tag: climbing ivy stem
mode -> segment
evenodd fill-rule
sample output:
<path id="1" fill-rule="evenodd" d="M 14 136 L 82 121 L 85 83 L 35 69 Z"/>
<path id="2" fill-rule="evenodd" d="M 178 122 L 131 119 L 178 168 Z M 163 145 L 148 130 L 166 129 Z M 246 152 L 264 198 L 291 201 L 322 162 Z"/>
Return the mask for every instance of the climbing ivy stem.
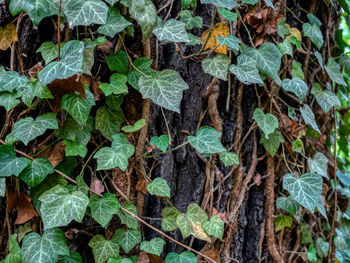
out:
<path id="1" fill-rule="evenodd" d="M 152 155 L 146 155 L 146 153 L 143 155 L 141 156 L 144 158 L 150 158 L 158 156 L 164 154 L 177 150 L 188 144 L 189 143 L 188 141 L 184 143 L 180 145 L 179 145 L 176 147 L 168 150 L 164 152 L 160 152 Z"/>
<path id="2" fill-rule="evenodd" d="M 58 138 L 57 140 L 55 140 L 45 147 L 36 153 L 30 156 L 34 157 L 38 155 L 50 147 L 54 144 L 60 141 Z"/>
<path id="3" fill-rule="evenodd" d="M 256 47 L 255 46 L 253 41 L 249 30 L 242 18 L 239 12 L 237 13 L 244 27 L 245 28 L 249 38 L 250 42 L 252 46 L 252 47 Z"/>
<path id="4" fill-rule="evenodd" d="M 98 146 L 96 148 L 90 155 L 83 166 L 79 174 L 79 176 L 82 176 L 83 174 L 83 172 L 86 166 L 92 157 L 97 151 L 98 150 L 102 147 L 105 142 L 103 142 Z"/>

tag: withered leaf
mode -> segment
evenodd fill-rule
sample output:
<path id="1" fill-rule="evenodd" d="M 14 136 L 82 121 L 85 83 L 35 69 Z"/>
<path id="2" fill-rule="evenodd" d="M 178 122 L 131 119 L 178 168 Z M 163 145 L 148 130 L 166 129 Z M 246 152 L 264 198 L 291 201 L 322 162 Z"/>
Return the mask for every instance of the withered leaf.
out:
<path id="1" fill-rule="evenodd" d="M 215 50 L 216 54 L 217 53 L 227 54 L 227 50 L 226 46 L 223 46 L 219 45 L 219 43 L 217 39 L 218 36 L 222 36 L 225 37 L 230 34 L 229 33 L 229 26 L 225 23 L 221 22 L 216 24 L 215 25 L 208 38 L 207 37 L 209 30 L 207 30 L 202 34 L 201 41 L 202 45 L 203 45 L 206 39 L 207 41 L 204 46 L 203 50 L 211 49 L 212 50 L 217 46 L 218 46 Z"/>
<path id="2" fill-rule="evenodd" d="M 37 213 L 34 208 L 31 202 L 31 198 L 25 193 L 23 192 L 17 193 L 19 192 L 14 192 L 9 195 L 7 200 L 8 210 L 10 212 L 14 210 L 12 209 L 15 209 L 17 213 L 17 217 L 15 223 L 16 224 L 23 224 L 30 220 L 35 216 L 37 216 Z"/>
<path id="3" fill-rule="evenodd" d="M 0 48 L 1 50 L 5 50 L 10 47 L 11 43 L 15 41 L 18 41 L 18 36 L 16 31 L 16 27 L 14 24 L 10 23 L 11 24 L 7 24 L 4 28 L 0 26 Z"/>

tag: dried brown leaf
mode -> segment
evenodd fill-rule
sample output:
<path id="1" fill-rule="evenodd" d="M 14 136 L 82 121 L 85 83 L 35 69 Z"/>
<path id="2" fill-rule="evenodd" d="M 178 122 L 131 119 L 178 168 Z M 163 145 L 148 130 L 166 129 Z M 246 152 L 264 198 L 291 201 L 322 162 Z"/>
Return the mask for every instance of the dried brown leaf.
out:
<path id="1" fill-rule="evenodd" d="M 93 192 L 100 194 L 104 192 L 104 186 L 100 180 L 96 177 L 94 177 L 91 179 L 90 190 Z"/>
<path id="2" fill-rule="evenodd" d="M 10 212 L 14 210 L 17 212 L 17 217 L 14 224 L 23 224 L 30 220 L 35 216 L 37 216 L 37 213 L 34 208 L 31 202 L 31 198 L 25 193 L 23 192 L 17 193 L 19 192 L 12 192 L 8 197 L 7 201 L 8 211 Z"/>

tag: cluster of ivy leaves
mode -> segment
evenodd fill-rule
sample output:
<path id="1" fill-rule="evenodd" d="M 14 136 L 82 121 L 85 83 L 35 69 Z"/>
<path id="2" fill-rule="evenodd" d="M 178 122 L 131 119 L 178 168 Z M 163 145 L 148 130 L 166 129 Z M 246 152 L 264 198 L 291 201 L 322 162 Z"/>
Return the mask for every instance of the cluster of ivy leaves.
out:
<path id="1" fill-rule="evenodd" d="M 80 253 L 69 251 L 63 231 L 59 227 L 66 226 L 73 221 L 81 222 L 87 211 L 97 223 L 106 228 L 114 215 L 118 215 L 125 228 L 117 230 L 108 241 L 103 235 L 95 235 L 89 243 L 97 263 L 137 262 L 137 255 L 126 259 L 119 255 L 120 248 L 127 254 L 137 245 L 148 253 L 158 255 L 162 253 L 165 242 L 161 237 L 142 241 L 137 219 L 124 210 L 137 214 L 136 205 L 129 201 L 122 206 L 113 194 L 89 195 L 89 189 L 81 175 L 76 178 L 77 185 L 70 185 L 66 179 L 55 177 L 55 169 L 47 159 L 40 157 L 33 160 L 18 155 L 12 146 L 21 141 L 25 146 L 49 130 L 54 130 L 55 136 L 65 144 L 65 156 L 86 156 L 88 144 L 92 133 L 100 133 L 110 142 L 110 146 L 105 146 L 97 150 L 93 157 L 97 160 L 97 170 L 127 169 L 129 159 L 134 155 L 135 149 L 123 132 L 136 132 L 146 125 L 142 118 L 133 125 L 121 127 L 125 120 L 121 107 L 124 98 L 128 91 L 128 85 L 140 92 L 143 98 L 169 110 L 179 112 L 183 91 L 189 88 L 178 72 L 171 69 L 155 71 L 151 68 L 152 59 L 142 57 L 132 60 L 125 50 L 121 50 L 107 57 L 107 64 L 112 73 L 109 83 L 99 85 L 105 96 L 105 104 L 96 109 L 92 115 L 92 107 L 97 107 L 92 92 L 85 86 L 85 99 L 79 92 L 70 92 L 62 96 L 61 108 L 69 114 L 60 128 L 54 112 L 48 112 L 38 116 L 22 118 L 14 123 L 12 131 L 5 137 L 6 145 L 0 145 L 0 195 L 5 196 L 6 177 L 15 176 L 23 181 L 35 207 L 43 222 L 45 232 L 41 235 L 33 232 L 26 235 L 19 246 L 16 233 L 9 240 L 9 253 L 3 262 L 82 262 Z M 133 19 L 141 26 L 143 40 L 147 40 L 152 34 L 162 43 L 180 43 L 186 45 L 199 45 L 202 41 L 190 31 L 203 26 L 202 18 L 191 14 L 198 4 L 195 0 L 181 0 L 183 9 L 177 19 L 170 19 L 164 22 L 157 16 L 157 11 L 151 0 L 64 0 L 62 4 L 62 19 L 72 26 L 100 25 L 97 30 L 100 35 L 97 39 L 73 40 L 60 44 L 60 58 L 57 44 L 50 42 L 43 43 L 38 50 L 45 62 L 45 66 L 39 73 L 37 78 L 28 78 L 16 72 L 0 68 L 0 105 L 9 112 L 22 102 L 30 109 L 36 109 L 42 100 L 54 98 L 47 85 L 58 79 L 66 79 L 77 74 L 91 74 L 95 48 L 121 33 L 133 35 Z M 293 70 L 290 78 L 281 79 L 279 72 L 283 55 L 293 57 L 293 51 L 302 45 L 285 24 L 284 18 L 278 24 L 279 45 L 268 41 L 257 48 L 247 46 L 233 35 L 217 37 L 219 44 L 233 50 L 236 55 L 236 65 L 226 54 L 217 54 L 202 61 L 203 72 L 226 82 L 229 71 L 243 84 L 264 85 L 267 78 L 271 79 L 273 88 L 281 88 L 299 100 L 300 108 L 288 108 L 288 116 L 295 121 L 303 120 L 310 134 L 318 138 L 322 134 L 306 98 L 311 93 L 325 114 L 336 106 L 349 106 L 345 98 L 340 100 L 334 92 L 335 85 L 347 95 L 350 69 L 350 60 L 347 55 L 325 60 L 326 56 L 318 51 L 324 44 L 320 19 L 308 13 L 308 23 L 303 24 L 302 33 L 313 43 L 315 50 L 312 57 L 332 81 L 324 85 L 315 82 L 311 88 L 306 84 L 300 62 L 293 61 Z M 328 220 L 324 202 L 321 195 L 323 182 L 329 180 L 327 171 L 328 159 L 323 153 L 314 151 L 313 156 L 306 156 L 310 172 L 298 176 L 292 171 L 283 177 L 283 188 L 289 196 L 280 196 L 276 201 L 276 207 L 287 212 L 275 218 L 276 231 L 293 224 L 293 216 L 298 216 L 302 207 L 313 213 L 317 211 Z M 222 239 L 224 231 L 224 223 L 216 214 L 210 217 L 196 204 L 191 204 L 184 213 L 171 206 L 163 209 L 161 226 L 164 231 L 173 231 L 179 228 L 184 238 L 191 235 L 210 242 L 212 237 Z M 217 153 L 225 166 L 238 165 L 238 156 L 224 147 L 219 140 L 221 133 L 213 128 L 203 125 L 194 136 L 189 136 L 184 145 L 189 144 L 201 154 L 206 157 Z M 285 140 L 276 116 L 262 108 L 256 108 L 252 116 L 262 133 L 260 142 L 271 156 L 275 155 Z M 34 25 L 38 25 L 43 18 L 57 15 L 59 11 L 59 0 L 10 0 L 9 7 L 12 15 L 27 13 Z M 237 14 L 230 11 L 241 4 L 257 5 L 258 0 L 200 0 L 201 4 L 211 4 L 223 18 L 229 21 L 237 21 Z M 165 179 L 157 178 L 147 185 L 147 191 L 152 195 L 170 199 L 170 189 Z M 327 242 L 320 238 L 314 243 L 311 236 L 308 256 L 310 261 L 320 260 L 327 252 Z M 166 263 L 185 262 L 197 262 L 196 255 L 187 251 L 180 254 L 170 252 L 165 259 Z M 169 149 L 169 137 L 165 134 L 150 138 L 150 143 L 165 154 Z M 349 115 L 340 116 L 339 127 L 342 136 L 346 138 L 349 124 Z M 292 143 L 294 152 L 304 155 L 303 134 Z M 346 232 L 337 249 L 337 256 L 347 259 L 346 246 Z M 342 183 L 342 190 L 347 196 L 350 183 L 346 176 L 339 173 L 339 179 Z M 347 140 L 345 146 L 338 144 L 343 156 L 349 156 Z M 349 157 L 339 161 L 343 169 L 349 167 Z M 128 8 L 131 17 L 122 15 L 121 6 Z M 307 231 L 308 225 L 301 221 L 301 231 Z M 267 7 L 275 8 L 270 0 L 264 0 Z"/>

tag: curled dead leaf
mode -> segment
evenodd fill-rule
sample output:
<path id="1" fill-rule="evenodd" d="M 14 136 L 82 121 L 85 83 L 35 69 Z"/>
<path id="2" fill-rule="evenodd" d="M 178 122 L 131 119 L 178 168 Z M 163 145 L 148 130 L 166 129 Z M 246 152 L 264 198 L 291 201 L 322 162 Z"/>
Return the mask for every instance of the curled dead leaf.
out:
<path id="1" fill-rule="evenodd" d="M 15 41 L 18 41 L 18 36 L 16 31 L 16 27 L 14 24 L 10 23 L 5 26 L 5 28 L 4 28 L 0 26 L 0 50 L 5 50 L 10 47 L 11 43 Z"/>
<path id="2" fill-rule="evenodd" d="M 54 168 L 55 167 L 59 164 L 59 163 L 63 161 L 65 156 L 65 146 L 63 142 L 59 142 L 52 147 L 54 148 L 50 147 L 48 148 L 42 152 L 41 152 L 39 156 L 42 157 L 46 158 L 50 161 Z M 45 148 L 45 146 L 41 146 L 44 148 Z M 39 151 L 41 150 L 39 149 L 38 149 Z"/>
<path id="3" fill-rule="evenodd" d="M 34 78 L 38 78 L 37 74 L 38 72 L 39 71 L 43 69 L 42 63 L 40 62 L 39 62 L 31 68 L 29 69 L 28 73 L 30 77 Z"/>
<path id="4" fill-rule="evenodd" d="M 137 263 L 149 263 L 150 261 L 148 256 L 146 252 L 145 251 L 141 251 L 139 256 L 137 260 Z"/>
<path id="5" fill-rule="evenodd" d="M 204 251 L 204 254 L 216 262 L 219 263 L 221 262 L 219 254 L 219 251 L 215 249 L 210 249 L 212 250 L 208 250 Z M 207 261 L 209 262 L 208 259 Z"/>
<path id="6" fill-rule="evenodd" d="M 138 181 L 136 185 L 136 190 L 143 193 L 143 194 L 147 194 L 147 188 L 146 188 L 148 184 L 146 180 L 142 179 Z"/>
<path id="7" fill-rule="evenodd" d="M 292 36 L 296 37 L 297 40 L 300 41 L 302 40 L 302 36 L 301 33 L 298 28 L 293 27 L 292 29 L 289 24 L 285 24 L 288 29 L 289 29 L 290 33 L 291 34 L 285 37 L 288 39 Z"/>
<path id="8" fill-rule="evenodd" d="M 15 224 L 23 224 L 30 220 L 35 216 L 37 216 L 37 213 L 34 208 L 31 202 L 31 198 L 25 193 L 23 192 L 17 193 L 19 192 L 13 192 L 8 196 L 7 203 L 7 207 L 9 212 L 13 211 L 14 209 L 17 213 L 17 217 L 15 221 Z"/>
<path id="9" fill-rule="evenodd" d="M 209 31 L 209 30 L 204 31 L 202 35 L 201 40 L 202 45 L 205 43 L 203 50 L 211 49 L 212 50 L 217 46 L 218 46 L 215 50 L 216 54 L 217 53 L 227 54 L 227 51 L 226 46 L 220 46 L 218 41 L 217 38 L 218 36 L 222 36 L 224 37 L 228 35 L 229 35 L 229 26 L 225 23 L 221 22 L 216 24 L 215 24 L 212 31 L 211 31 L 209 36 L 207 40 L 207 38 Z"/>
<path id="10" fill-rule="evenodd" d="M 100 180 L 96 177 L 92 177 L 90 186 L 90 190 L 93 192 L 100 194 L 104 192 L 104 186 Z"/>
<path id="11" fill-rule="evenodd" d="M 193 231 L 195 237 L 197 238 L 208 242 L 211 243 L 211 239 L 209 235 L 205 232 L 201 225 L 202 224 L 196 223 L 191 223 L 191 224 Z"/>

